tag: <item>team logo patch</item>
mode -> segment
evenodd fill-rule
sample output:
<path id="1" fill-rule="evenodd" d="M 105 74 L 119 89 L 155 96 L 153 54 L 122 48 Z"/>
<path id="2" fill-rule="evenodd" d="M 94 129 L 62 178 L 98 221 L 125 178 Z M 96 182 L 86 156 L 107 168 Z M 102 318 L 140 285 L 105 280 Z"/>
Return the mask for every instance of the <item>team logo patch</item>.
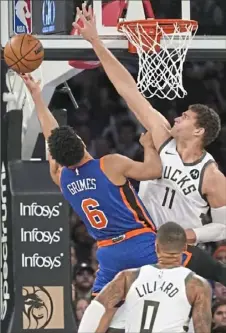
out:
<path id="1" fill-rule="evenodd" d="M 199 175 L 199 171 L 196 169 L 194 169 L 190 171 L 190 176 L 191 174 L 192 179 L 196 179 L 194 180 L 198 179 Z"/>

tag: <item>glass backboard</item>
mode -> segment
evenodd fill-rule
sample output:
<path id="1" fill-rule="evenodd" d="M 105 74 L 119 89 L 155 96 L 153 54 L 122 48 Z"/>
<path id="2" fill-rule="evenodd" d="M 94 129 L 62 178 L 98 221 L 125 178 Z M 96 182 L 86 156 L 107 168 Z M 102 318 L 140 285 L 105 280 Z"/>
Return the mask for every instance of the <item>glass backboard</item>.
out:
<path id="1" fill-rule="evenodd" d="M 128 43 L 125 37 L 116 30 L 117 22 L 121 19 L 131 20 L 136 19 L 153 18 L 173 18 L 194 19 L 199 22 L 199 29 L 197 35 L 191 45 L 188 57 L 196 57 L 220 58 L 224 59 L 226 51 L 226 2 L 222 0 L 115 0 L 111 1 L 107 0 L 90 0 L 96 15 L 98 31 L 105 44 L 119 57 L 128 56 L 127 49 Z M 26 32 L 30 32 L 37 35 L 41 40 L 46 51 L 46 59 L 56 60 L 81 59 L 95 60 L 95 56 L 89 43 L 85 41 L 79 36 L 71 36 L 72 25 L 75 15 L 75 6 L 81 6 L 82 0 L 10 0 L 8 1 L 1 1 L 1 41 L 3 48 L 10 36 L 16 33 Z"/>

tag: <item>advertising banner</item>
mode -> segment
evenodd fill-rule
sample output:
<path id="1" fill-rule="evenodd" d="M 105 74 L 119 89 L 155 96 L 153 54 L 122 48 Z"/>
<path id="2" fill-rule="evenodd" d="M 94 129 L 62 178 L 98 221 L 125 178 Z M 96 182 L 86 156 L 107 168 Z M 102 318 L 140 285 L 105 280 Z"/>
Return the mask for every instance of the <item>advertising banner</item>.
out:
<path id="1" fill-rule="evenodd" d="M 75 8 L 73 0 L 40 0 L 38 1 L 33 1 L 33 32 L 37 34 L 43 35 L 48 34 L 68 34 L 71 29 L 72 24 L 74 16 L 74 12 Z"/>
<path id="2" fill-rule="evenodd" d="M 1 229 L 0 233 L 1 241 L 0 259 L 1 267 L 1 292 L 0 290 L 1 298 L 0 304 L 1 314 L 1 329 L 3 333 L 8 332 L 8 330 L 14 307 L 14 294 L 13 271 L 13 260 L 12 237 L 12 228 L 11 205 L 11 201 L 9 184 L 8 169 L 7 139 L 8 134 L 7 127 L 6 102 L 5 104 L 1 98 L 1 224 L 0 222 Z M 8 91 L 6 84 L 6 75 L 7 69 L 5 64 L 3 60 L 1 60 L 1 88 L 3 92 Z"/>
<path id="3" fill-rule="evenodd" d="M 57 332 L 74 333 L 76 329 L 72 307 L 71 296 L 70 261 L 69 246 L 70 242 L 69 235 L 69 231 L 68 214 L 69 208 L 67 203 L 63 201 L 62 195 L 50 178 L 49 171 L 49 167 L 47 162 L 25 162 L 18 161 L 9 163 L 9 171 L 11 182 L 12 204 L 13 238 L 13 249 L 15 258 L 14 267 L 14 272 L 16 273 L 15 284 L 15 313 L 12 328 L 8 333 L 20 333 L 29 331 L 39 330 L 39 332 Z"/>

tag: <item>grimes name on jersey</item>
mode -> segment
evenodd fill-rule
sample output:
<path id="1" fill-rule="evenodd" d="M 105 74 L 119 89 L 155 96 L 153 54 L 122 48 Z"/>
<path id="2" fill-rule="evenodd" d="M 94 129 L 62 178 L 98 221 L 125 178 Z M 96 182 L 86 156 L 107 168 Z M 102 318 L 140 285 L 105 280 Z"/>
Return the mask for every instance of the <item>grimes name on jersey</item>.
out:
<path id="1" fill-rule="evenodd" d="M 171 166 L 165 166 L 164 169 L 162 178 L 170 180 L 176 183 L 182 190 L 185 196 L 186 195 L 187 195 L 195 191 L 196 191 L 196 187 L 193 182 L 193 184 L 191 184 L 192 182 L 192 178 L 188 175 L 184 175 L 182 171 L 178 169 L 176 169 Z"/>
<path id="2" fill-rule="evenodd" d="M 144 296 L 160 290 L 166 294 L 171 298 L 175 296 L 179 291 L 180 290 L 176 287 L 170 282 L 163 281 L 160 286 L 157 287 L 157 281 L 154 281 L 154 283 L 146 283 L 141 285 L 141 286 L 135 288 L 139 297 L 143 297 Z"/>
<path id="3" fill-rule="evenodd" d="M 79 192 L 87 190 L 95 190 L 96 188 L 96 179 L 90 178 L 84 178 L 86 179 L 78 180 L 67 185 L 67 187 L 71 194 L 74 195 Z"/>

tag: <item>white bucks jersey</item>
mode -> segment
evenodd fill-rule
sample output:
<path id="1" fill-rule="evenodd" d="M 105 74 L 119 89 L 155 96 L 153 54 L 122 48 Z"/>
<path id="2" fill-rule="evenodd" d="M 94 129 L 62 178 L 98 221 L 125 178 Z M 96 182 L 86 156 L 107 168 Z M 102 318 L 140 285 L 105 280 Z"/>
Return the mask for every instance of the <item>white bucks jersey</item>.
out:
<path id="1" fill-rule="evenodd" d="M 140 184 L 139 195 L 152 218 L 157 228 L 168 221 L 172 221 L 178 223 L 184 228 L 196 228 L 202 226 L 202 219 L 204 215 L 206 215 L 209 209 L 208 203 L 202 195 L 201 191 L 204 172 L 208 164 L 215 162 L 210 154 L 206 152 L 203 154 L 202 158 L 194 163 L 183 163 L 181 158 L 176 149 L 176 141 L 173 139 L 169 139 L 161 148 L 160 156 L 163 166 L 163 170 L 161 179 L 146 181 L 142 181 Z"/>
<path id="2" fill-rule="evenodd" d="M 125 332 L 128 333 L 143 333 L 147 332 L 154 333 L 178 333 L 186 332 L 187 330 L 191 313 L 191 306 L 187 299 L 185 281 L 186 277 L 192 272 L 188 269 L 183 267 L 179 267 L 170 269 L 160 269 L 149 265 L 141 267 L 139 275 L 130 288 L 125 300 L 126 325 Z"/>

